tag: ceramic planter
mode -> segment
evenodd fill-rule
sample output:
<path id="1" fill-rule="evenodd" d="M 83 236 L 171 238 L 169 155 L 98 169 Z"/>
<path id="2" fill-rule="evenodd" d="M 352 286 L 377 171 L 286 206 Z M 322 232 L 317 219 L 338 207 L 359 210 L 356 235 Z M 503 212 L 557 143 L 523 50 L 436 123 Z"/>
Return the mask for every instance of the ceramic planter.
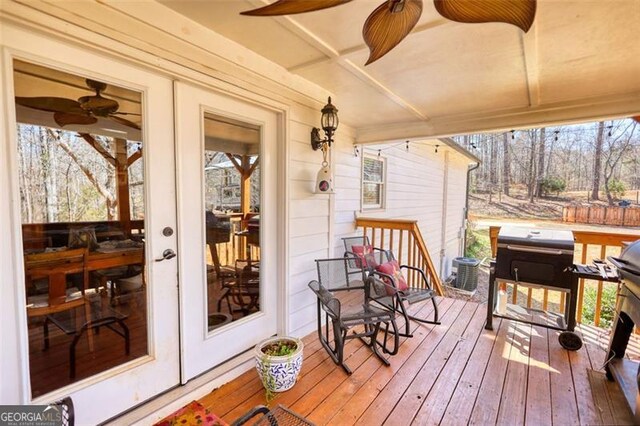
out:
<path id="1" fill-rule="evenodd" d="M 265 388 L 274 392 L 282 392 L 288 390 L 296 383 L 297 377 L 301 369 L 303 358 L 303 343 L 300 339 L 289 337 L 273 337 L 260 342 L 254 349 L 254 353 L 256 361 L 256 368 L 259 376 Z M 297 348 L 292 354 L 283 356 L 273 356 L 267 355 L 262 352 L 262 348 L 268 345 L 283 340 L 296 342 Z"/>

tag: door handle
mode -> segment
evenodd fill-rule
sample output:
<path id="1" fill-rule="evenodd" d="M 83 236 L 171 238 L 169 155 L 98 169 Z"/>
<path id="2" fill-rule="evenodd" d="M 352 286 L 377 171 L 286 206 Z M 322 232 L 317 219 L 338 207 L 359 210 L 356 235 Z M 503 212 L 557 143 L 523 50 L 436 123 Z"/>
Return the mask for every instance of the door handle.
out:
<path id="1" fill-rule="evenodd" d="M 161 258 L 155 259 L 155 262 L 160 262 L 166 260 L 172 259 L 172 258 L 176 257 L 176 253 L 171 249 L 167 249 L 163 251 L 162 256 Z"/>

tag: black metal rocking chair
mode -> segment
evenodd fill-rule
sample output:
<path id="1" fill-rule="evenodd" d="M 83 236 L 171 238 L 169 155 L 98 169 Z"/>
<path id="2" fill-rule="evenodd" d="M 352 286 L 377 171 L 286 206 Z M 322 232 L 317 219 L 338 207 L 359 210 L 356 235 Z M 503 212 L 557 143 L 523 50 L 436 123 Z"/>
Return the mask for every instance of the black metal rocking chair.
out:
<path id="1" fill-rule="evenodd" d="M 372 247 L 367 236 L 343 237 L 345 248 L 345 257 L 352 259 L 349 265 L 352 271 L 360 267 L 368 272 L 369 276 L 383 283 L 377 283 L 378 288 L 384 284 L 387 291 L 377 297 L 375 295 L 371 298 L 386 309 L 397 312 L 403 316 L 405 323 L 405 332 L 399 335 L 405 337 L 412 337 L 410 322 L 412 320 L 420 323 L 439 324 L 437 304 L 435 300 L 436 293 L 432 288 L 424 271 L 419 268 L 407 265 L 399 265 L 400 270 L 415 271 L 422 285 L 414 285 L 400 290 L 395 277 L 376 270 L 377 265 L 395 260 L 395 257 L 391 251 Z M 411 315 L 407 311 L 404 301 L 409 305 L 431 299 L 434 308 L 433 321 Z M 362 256 L 353 252 L 354 246 L 371 247 L 368 253 L 366 249 Z"/>
<path id="2" fill-rule="evenodd" d="M 382 354 L 396 355 L 399 345 L 399 334 L 395 319 L 395 314 L 391 311 L 375 307 L 370 304 L 371 279 L 365 277 L 364 272 L 361 268 L 359 278 L 350 272 L 349 262 L 353 260 L 346 257 L 342 258 L 317 260 L 319 281 L 310 281 L 309 286 L 317 297 L 317 308 L 318 336 L 321 343 L 336 364 L 340 365 L 349 375 L 353 372 L 344 362 L 344 346 L 347 339 L 360 338 L 384 364 L 390 365 L 388 360 Z M 326 325 L 323 333 L 322 327 L 323 313 Z M 390 349 L 389 340 L 393 340 L 393 345 Z M 383 336 L 381 340 L 377 337 L 380 332 Z"/>

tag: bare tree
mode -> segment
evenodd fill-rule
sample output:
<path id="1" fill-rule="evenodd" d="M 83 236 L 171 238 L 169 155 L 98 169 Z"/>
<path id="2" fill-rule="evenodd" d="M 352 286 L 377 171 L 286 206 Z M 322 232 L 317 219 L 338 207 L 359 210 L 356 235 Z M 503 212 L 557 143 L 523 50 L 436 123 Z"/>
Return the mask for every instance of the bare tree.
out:
<path id="1" fill-rule="evenodd" d="M 601 163 L 603 147 L 604 135 L 604 122 L 599 122 L 597 132 L 595 148 L 594 160 L 593 177 L 593 186 L 592 188 L 591 199 L 595 200 L 599 200 L 599 196 L 600 180 L 602 172 L 602 168 Z"/>
<path id="2" fill-rule="evenodd" d="M 75 162 L 87 178 L 95 187 L 100 194 L 104 197 L 107 209 L 107 220 L 114 220 L 116 216 L 117 199 L 113 192 L 111 192 L 107 186 L 101 183 L 97 175 L 93 171 L 93 170 L 83 164 L 73 150 L 61 136 L 62 132 L 47 129 L 47 132 L 52 139 L 56 142 L 59 147 L 63 149 L 68 156 Z"/>
<path id="3" fill-rule="evenodd" d="M 503 191 L 505 195 L 509 196 L 510 178 L 511 173 L 510 166 L 510 158 L 509 141 L 507 133 L 503 133 L 503 168 L 502 172 L 503 176 Z"/>
<path id="4" fill-rule="evenodd" d="M 545 148 L 546 130 L 544 127 L 540 129 L 540 134 L 538 154 L 537 175 L 536 197 L 542 197 L 542 183 L 544 179 L 545 169 Z"/>
<path id="5" fill-rule="evenodd" d="M 604 176 L 605 192 L 609 205 L 614 205 L 614 200 L 610 188 L 610 183 L 612 179 L 614 172 L 622 157 L 633 145 L 633 136 L 638 122 L 632 121 L 624 130 L 615 137 L 610 139 L 607 144 L 607 149 L 605 155 Z"/>
<path id="6" fill-rule="evenodd" d="M 529 200 L 532 204 L 534 201 L 535 194 L 536 174 L 536 143 L 537 129 L 529 130 L 530 140 L 530 153 L 528 169 L 528 192 Z"/>

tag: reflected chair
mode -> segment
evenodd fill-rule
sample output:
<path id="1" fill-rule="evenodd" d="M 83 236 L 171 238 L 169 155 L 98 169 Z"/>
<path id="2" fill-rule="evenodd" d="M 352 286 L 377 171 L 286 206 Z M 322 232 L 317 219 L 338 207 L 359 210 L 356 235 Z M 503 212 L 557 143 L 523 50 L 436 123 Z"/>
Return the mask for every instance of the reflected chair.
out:
<path id="1" fill-rule="evenodd" d="M 259 264 L 248 260 L 239 260 L 235 261 L 235 280 L 226 283 L 218 301 L 218 312 L 220 312 L 223 299 L 227 302 L 229 313 L 240 312 L 244 315 L 249 315 L 252 311 L 260 309 L 259 304 L 259 293 L 260 283 Z M 239 308 L 234 309 L 231 302 Z"/>
<path id="2" fill-rule="evenodd" d="M 86 266 L 87 248 L 81 248 L 68 250 L 25 255 L 25 276 L 28 282 L 39 279 L 48 279 L 48 293 L 44 295 L 37 295 L 27 298 L 27 313 L 29 318 L 43 316 L 76 308 L 85 304 L 85 291 L 88 285 L 89 275 Z M 67 282 L 70 275 L 82 275 L 82 289 L 73 288 L 67 291 Z"/>
<path id="3" fill-rule="evenodd" d="M 344 363 L 344 345 L 348 339 L 360 338 L 384 364 L 389 365 L 389 361 L 382 354 L 394 355 L 398 352 L 399 336 L 394 313 L 384 309 L 380 309 L 371 305 L 370 293 L 372 280 L 365 277 L 363 268 L 358 275 L 350 272 L 349 262 L 354 260 L 347 257 L 342 258 L 316 260 L 318 271 L 318 280 L 311 281 L 308 285 L 317 297 L 317 318 L 318 336 L 322 345 L 336 364 L 340 365 L 349 375 L 353 371 Z M 325 321 L 324 334 L 322 325 Z M 394 342 L 391 348 L 389 341 Z M 378 334 L 382 334 L 381 341 Z"/>
<path id="4" fill-rule="evenodd" d="M 115 279 L 111 289 L 112 297 L 112 301 L 117 300 L 116 298 L 123 295 L 141 292 L 146 286 L 146 253 L 145 247 L 143 244 L 142 249 L 141 263 L 133 268 L 129 268 L 129 273 Z"/>
<path id="5" fill-rule="evenodd" d="M 216 274 L 216 277 L 220 282 L 223 289 L 227 282 L 235 279 L 235 268 L 220 265 L 220 258 L 218 254 L 218 248 L 217 244 L 222 243 L 228 243 L 231 238 L 231 225 L 229 220 L 221 220 L 215 216 L 214 212 L 206 211 L 205 214 L 206 232 L 205 236 L 213 264 L 213 268 Z"/>

